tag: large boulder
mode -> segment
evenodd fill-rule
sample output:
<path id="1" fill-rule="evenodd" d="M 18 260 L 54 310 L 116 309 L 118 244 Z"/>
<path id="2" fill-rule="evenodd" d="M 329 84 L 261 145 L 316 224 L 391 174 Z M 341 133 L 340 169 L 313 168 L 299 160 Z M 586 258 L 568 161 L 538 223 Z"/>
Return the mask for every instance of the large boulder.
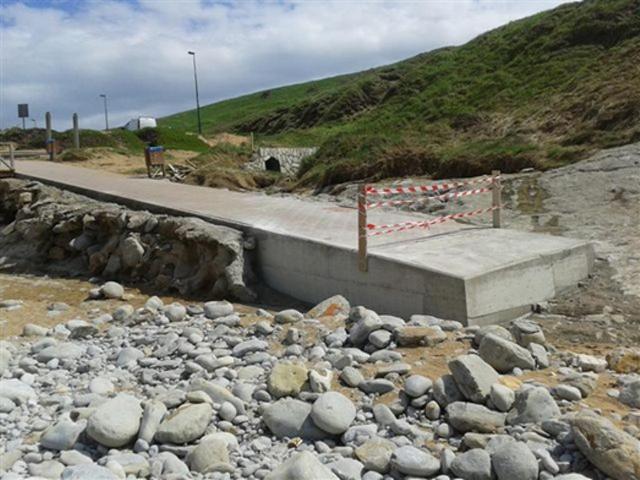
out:
<path id="1" fill-rule="evenodd" d="M 610 477 L 616 480 L 636 480 L 640 478 L 640 441 L 615 426 L 608 420 L 599 416 L 582 414 L 575 417 L 572 421 L 572 430 L 576 445 L 585 457 L 596 467 Z"/>
<path id="2" fill-rule="evenodd" d="M 537 480 L 539 471 L 537 459 L 525 443 L 507 441 L 500 445 L 492 455 L 492 464 L 498 480 L 511 480 L 515 479 L 522 480 Z"/>
<path id="3" fill-rule="evenodd" d="M 561 413 L 555 401 L 549 392 L 545 387 L 530 387 L 517 392 L 516 399 L 513 409 L 508 413 L 507 420 L 508 425 L 513 425 L 531 423 L 538 423 L 559 417 Z"/>
<path id="4" fill-rule="evenodd" d="M 107 468 L 93 463 L 83 464 L 69 466 L 63 470 L 61 478 L 63 480 L 119 480 L 120 477 Z"/>
<path id="5" fill-rule="evenodd" d="M 431 347 L 446 340 L 448 335 L 439 327 L 435 326 L 431 327 L 415 326 L 404 326 L 396 329 L 395 334 L 396 341 L 399 346 L 408 347 L 413 347 L 422 346 Z"/>
<path id="6" fill-rule="evenodd" d="M 363 464 L 365 469 L 380 473 L 385 473 L 389 471 L 392 456 L 397 447 L 394 443 L 389 440 L 379 437 L 375 437 L 366 441 L 361 445 L 355 449 L 355 455 Z"/>
<path id="7" fill-rule="evenodd" d="M 391 458 L 391 464 L 394 469 L 407 476 L 426 477 L 430 477 L 440 470 L 440 461 L 428 452 L 409 445 L 405 445 L 395 450 Z"/>
<path id="8" fill-rule="evenodd" d="M 453 375 L 446 374 L 436 380 L 433 385 L 433 395 L 436 402 L 443 408 L 449 404 L 458 401 L 462 401 L 466 400 L 464 396 L 458 387 Z"/>
<path id="9" fill-rule="evenodd" d="M 640 373 L 640 348 L 618 348 L 607 355 L 606 359 L 610 369 L 622 374 L 631 373 Z"/>
<path id="10" fill-rule="evenodd" d="M 295 399 L 282 399 L 265 408 L 262 415 L 262 418 L 265 424 L 274 435 L 279 438 L 290 437 L 288 438 L 299 437 L 309 440 L 317 440 L 325 438 L 329 435 L 318 428 L 311 418 L 311 412 L 312 408 L 311 404 Z"/>
<path id="11" fill-rule="evenodd" d="M 340 315 L 346 317 L 348 316 L 351 307 L 347 299 L 340 295 L 335 295 L 323 301 L 307 312 L 307 318 L 319 318 L 329 316 L 335 316 Z"/>
<path id="12" fill-rule="evenodd" d="M 349 340 L 351 344 L 358 347 L 364 345 L 368 339 L 369 335 L 374 331 L 382 328 L 383 322 L 377 314 L 376 312 L 362 308 L 352 309 L 351 319 L 352 317 L 356 321 L 349 331 Z M 358 312 L 357 316 L 354 312 Z"/>
<path id="13" fill-rule="evenodd" d="M 478 352 L 480 357 L 500 373 L 508 373 L 518 366 L 518 368 L 531 370 L 535 369 L 536 363 L 530 351 L 520 346 L 515 343 L 493 334 L 489 334 L 484 337 L 482 341 Z"/>
<path id="14" fill-rule="evenodd" d="M 234 307 L 230 302 L 226 301 L 210 301 L 203 304 L 204 312 L 205 316 L 210 319 L 214 320 L 218 318 L 228 316 L 234 313 Z"/>
<path id="15" fill-rule="evenodd" d="M 229 462 L 228 444 L 223 440 L 213 436 L 207 436 L 193 449 L 189 453 L 186 460 L 191 470 L 200 473 L 223 472 L 232 472 L 233 468 Z"/>
<path id="16" fill-rule="evenodd" d="M 448 422 L 458 431 L 462 433 L 470 432 L 489 433 L 493 433 L 505 425 L 506 414 L 491 410 L 484 406 L 472 403 L 459 402 L 455 402 L 448 405 L 446 409 Z"/>
<path id="17" fill-rule="evenodd" d="M 450 469 L 456 476 L 465 480 L 492 480 L 492 470 L 490 454 L 485 450 L 480 448 L 476 448 L 457 455 L 451 464 Z"/>
<path id="18" fill-rule="evenodd" d="M 63 418 L 55 424 L 51 426 L 45 431 L 40 440 L 40 444 L 45 448 L 59 451 L 72 449 L 81 434 L 85 429 L 87 425 L 87 421 L 83 419 L 80 420 L 76 423 L 67 418 Z"/>
<path id="19" fill-rule="evenodd" d="M 323 430 L 331 434 L 339 435 L 345 432 L 351 425 L 356 415 L 356 409 L 352 402 L 345 396 L 337 392 L 328 392 L 319 396 L 312 406 L 311 417 L 316 425 Z"/>
<path id="20" fill-rule="evenodd" d="M 222 386 L 215 383 L 199 378 L 191 382 L 189 386 L 189 391 L 203 391 L 209 396 L 213 403 L 221 404 L 225 402 L 231 403 L 236 409 L 239 414 L 245 414 L 245 403 L 231 392 Z"/>
<path id="21" fill-rule="evenodd" d="M 139 429 L 142 412 L 140 401 L 136 398 L 128 394 L 120 394 L 100 405 L 92 414 L 88 420 L 86 432 L 95 441 L 107 447 L 116 448 L 124 446 L 130 443 L 135 439 Z"/>
<path id="22" fill-rule="evenodd" d="M 491 386 L 498 381 L 499 375 L 494 368 L 483 360 L 480 356 L 473 354 L 469 354 L 460 356 L 449 362 L 449 368 L 454 378 L 459 389 L 466 398 L 471 401 L 477 403 L 484 403 L 488 398 L 490 394 Z"/>
<path id="23" fill-rule="evenodd" d="M 34 400 L 38 397 L 36 391 L 28 384 L 14 378 L 15 379 L 6 379 L 0 380 L 0 397 L 6 398 L 19 405 L 25 403 L 29 400 Z"/>
<path id="24" fill-rule="evenodd" d="M 640 409 L 640 379 L 633 381 L 629 382 L 624 386 L 620 392 L 619 399 L 623 404 L 627 405 L 632 408 Z"/>
<path id="25" fill-rule="evenodd" d="M 206 430 L 213 415 L 213 409 L 209 403 L 198 403 L 194 404 L 184 404 L 165 418 L 159 426 L 154 438 L 157 442 L 164 443 L 180 444 L 189 443 L 201 437 Z"/>
<path id="26" fill-rule="evenodd" d="M 266 476 L 265 480 L 339 480 L 339 477 L 333 474 L 330 469 L 325 466 L 310 452 L 305 451 L 295 454 L 272 472 Z"/>
<path id="27" fill-rule="evenodd" d="M 308 369 L 303 363 L 293 363 L 284 361 L 276 364 L 273 368 L 268 379 L 268 390 L 274 397 L 278 398 L 286 396 L 297 396 L 308 379 Z"/>

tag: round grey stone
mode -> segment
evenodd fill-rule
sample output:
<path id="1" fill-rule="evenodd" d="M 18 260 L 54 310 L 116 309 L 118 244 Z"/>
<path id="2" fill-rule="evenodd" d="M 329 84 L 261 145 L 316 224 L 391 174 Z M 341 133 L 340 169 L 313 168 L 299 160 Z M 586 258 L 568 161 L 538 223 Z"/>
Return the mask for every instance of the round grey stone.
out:
<path id="1" fill-rule="evenodd" d="M 348 429 L 355 418 L 356 414 L 356 409 L 352 402 L 345 396 L 337 392 L 328 392 L 319 396 L 313 405 L 311 412 L 311 418 L 317 426 L 328 433 L 338 435 L 343 433 Z"/>

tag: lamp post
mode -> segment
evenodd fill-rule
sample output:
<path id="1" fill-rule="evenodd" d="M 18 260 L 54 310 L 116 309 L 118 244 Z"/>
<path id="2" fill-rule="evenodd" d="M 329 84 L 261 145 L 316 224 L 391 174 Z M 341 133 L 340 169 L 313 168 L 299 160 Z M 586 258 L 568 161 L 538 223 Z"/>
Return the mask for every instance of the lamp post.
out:
<path id="1" fill-rule="evenodd" d="M 193 51 L 188 51 L 187 53 L 192 56 L 193 60 L 194 77 L 195 85 L 196 107 L 197 112 L 198 128 L 198 134 L 202 134 L 201 118 L 200 111 L 199 99 L 198 84 L 197 72 L 196 63 L 196 53 Z"/>
<path id="2" fill-rule="evenodd" d="M 109 131 L 108 112 L 107 99 L 107 95 L 105 94 L 100 94 L 99 96 L 103 98 L 104 102 L 105 123 L 106 127 L 106 131 Z"/>

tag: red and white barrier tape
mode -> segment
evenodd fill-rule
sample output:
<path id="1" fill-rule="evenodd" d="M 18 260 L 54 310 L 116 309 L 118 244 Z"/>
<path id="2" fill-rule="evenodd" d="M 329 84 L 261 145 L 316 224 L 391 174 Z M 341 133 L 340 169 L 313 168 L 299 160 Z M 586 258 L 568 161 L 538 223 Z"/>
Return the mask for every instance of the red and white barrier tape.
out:
<path id="1" fill-rule="evenodd" d="M 367 195 L 381 195 L 404 194 L 418 193 L 435 192 L 463 187 L 466 186 L 492 182 L 501 178 L 498 176 L 496 177 L 481 177 L 477 179 L 458 182 L 446 183 L 438 183 L 430 185 L 401 187 L 383 188 L 367 187 L 366 191 Z"/>
<path id="2" fill-rule="evenodd" d="M 491 188 L 487 187 L 457 192 L 453 192 L 431 197 L 426 197 L 422 200 L 426 202 L 435 200 L 446 201 L 457 198 L 462 197 L 490 192 Z M 396 206 L 406 204 L 418 203 L 421 200 L 387 200 L 389 201 L 384 201 L 369 203 L 367 205 L 367 209 L 372 209 L 387 206 Z"/>
<path id="3" fill-rule="evenodd" d="M 428 228 L 432 225 L 443 223 L 447 221 L 469 217 L 493 211 L 500 207 L 493 206 L 492 207 L 442 216 L 431 220 L 415 222 L 404 222 L 395 224 L 383 225 L 367 224 L 367 230 L 381 230 L 369 234 L 370 237 L 410 230 L 418 228 Z"/>

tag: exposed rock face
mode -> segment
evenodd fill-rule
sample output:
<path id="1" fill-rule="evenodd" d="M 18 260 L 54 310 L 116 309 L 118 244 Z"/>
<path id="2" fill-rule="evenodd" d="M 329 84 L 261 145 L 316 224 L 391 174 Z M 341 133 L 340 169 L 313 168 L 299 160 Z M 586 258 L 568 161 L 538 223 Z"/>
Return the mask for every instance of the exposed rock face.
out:
<path id="1" fill-rule="evenodd" d="M 576 444 L 579 449 L 590 462 L 609 476 L 616 480 L 635 480 L 640 478 L 640 442 L 628 434 L 620 430 L 605 418 L 591 415 L 579 415 L 572 421 L 572 429 Z"/>
<path id="2" fill-rule="evenodd" d="M 125 280 L 145 280 L 158 291 L 176 291 L 182 294 L 193 293 L 204 293 L 214 297 L 228 297 L 244 301 L 255 300 L 255 294 L 244 282 L 251 277 L 243 246 L 243 234 L 237 230 L 213 225 L 198 219 L 167 216 L 129 210 L 118 205 L 99 202 L 37 183 L 14 179 L 1 179 L 0 184 L 0 214 L 14 220 L 3 231 L 4 235 L 0 236 L 0 250 L 14 261 L 37 261 L 56 271 L 88 271 L 92 274 Z M 19 200 L 24 192 L 30 193 L 31 202 L 25 205 Z"/>

